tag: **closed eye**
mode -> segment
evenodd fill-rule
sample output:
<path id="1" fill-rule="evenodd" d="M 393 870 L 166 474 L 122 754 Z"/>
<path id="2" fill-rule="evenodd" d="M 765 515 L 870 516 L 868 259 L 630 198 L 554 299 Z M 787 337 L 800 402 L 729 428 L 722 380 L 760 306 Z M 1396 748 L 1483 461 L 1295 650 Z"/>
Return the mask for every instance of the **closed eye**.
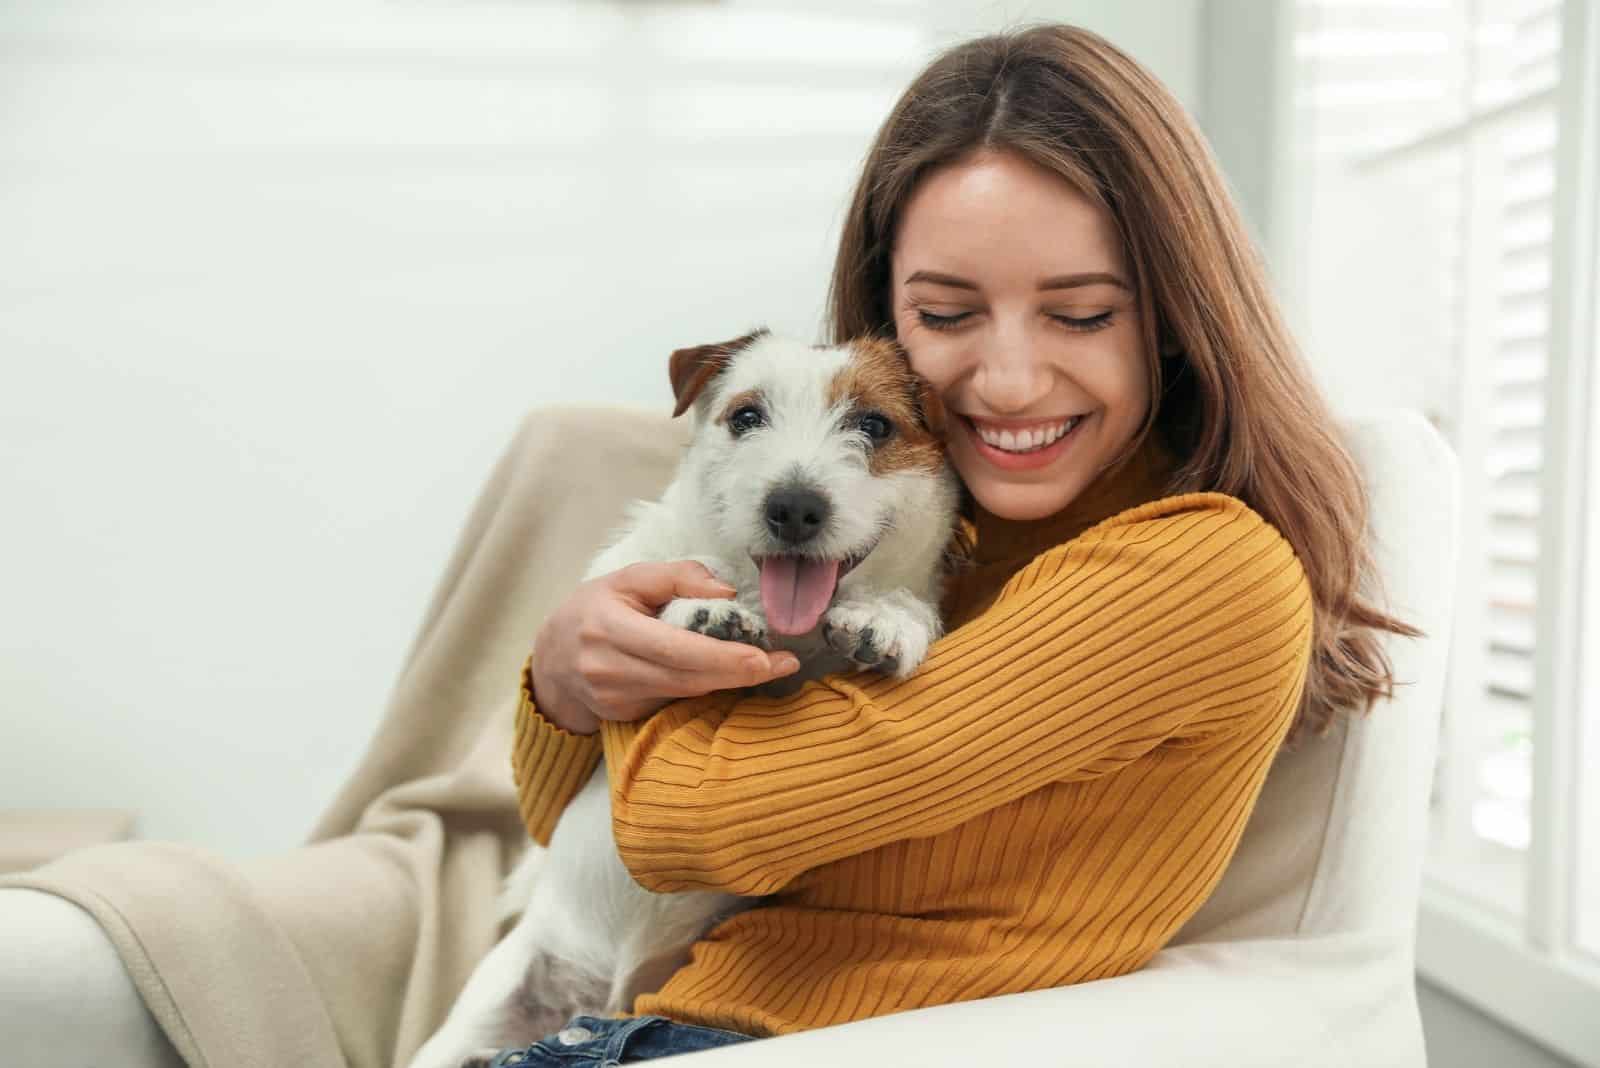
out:
<path id="1" fill-rule="evenodd" d="M 1080 318 L 1051 314 L 1050 318 L 1060 323 L 1068 329 L 1080 332 L 1090 332 L 1109 326 L 1114 312 L 1109 310 L 1091 317 Z M 917 313 L 924 325 L 936 330 L 953 330 L 973 313 L 965 312 L 951 316 L 941 316 L 918 308 Z"/>

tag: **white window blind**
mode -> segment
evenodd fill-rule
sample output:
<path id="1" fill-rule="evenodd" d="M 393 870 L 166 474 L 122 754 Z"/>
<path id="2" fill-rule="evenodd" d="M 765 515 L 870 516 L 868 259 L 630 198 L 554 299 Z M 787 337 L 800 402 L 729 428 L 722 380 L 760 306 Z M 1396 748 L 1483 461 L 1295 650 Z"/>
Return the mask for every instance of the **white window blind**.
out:
<path id="1" fill-rule="evenodd" d="M 1551 0 L 1423 0 L 1384 3 L 1301 0 L 1296 40 L 1303 113 L 1310 118 L 1312 184 L 1335 190 L 1313 214 L 1316 228 L 1352 225 L 1346 206 L 1381 199 L 1398 226 L 1383 235 L 1397 256 L 1409 257 L 1414 288 L 1381 309 L 1381 332 L 1416 341 L 1411 351 L 1398 346 L 1394 357 L 1428 365 L 1421 390 L 1432 418 L 1453 442 L 1464 465 L 1463 584 L 1434 801 L 1435 869 L 1462 889 L 1514 916 L 1522 909 L 1522 853 L 1528 848 L 1541 439 L 1548 330 L 1560 4 Z"/>
<path id="2" fill-rule="evenodd" d="M 1600 790 L 1587 772 L 1600 750 L 1600 563 L 1600 477 L 1584 469 L 1600 463 L 1600 400 L 1591 366 L 1600 338 L 1600 10 L 1592 0 L 1296 0 L 1297 180 L 1311 206 L 1305 213 L 1306 339 L 1322 373 L 1348 386 L 1346 400 L 1420 405 L 1452 442 L 1462 463 L 1461 559 L 1417 948 L 1418 973 L 1580 1064 L 1600 1066 L 1600 1029 L 1590 1008 L 1600 1000 Z"/>

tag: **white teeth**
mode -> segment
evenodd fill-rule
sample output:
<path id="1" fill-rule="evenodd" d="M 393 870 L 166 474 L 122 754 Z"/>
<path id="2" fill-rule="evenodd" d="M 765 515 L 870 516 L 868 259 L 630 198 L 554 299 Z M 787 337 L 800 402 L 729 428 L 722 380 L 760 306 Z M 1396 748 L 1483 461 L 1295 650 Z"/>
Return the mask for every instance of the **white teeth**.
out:
<path id="1" fill-rule="evenodd" d="M 1017 452 L 1032 451 L 1052 443 L 1073 427 L 1080 417 L 1073 417 L 1053 427 L 1037 428 L 1016 433 L 1009 430 L 993 431 L 978 426 L 978 433 L 986 443 L 1006 451 Z"/>

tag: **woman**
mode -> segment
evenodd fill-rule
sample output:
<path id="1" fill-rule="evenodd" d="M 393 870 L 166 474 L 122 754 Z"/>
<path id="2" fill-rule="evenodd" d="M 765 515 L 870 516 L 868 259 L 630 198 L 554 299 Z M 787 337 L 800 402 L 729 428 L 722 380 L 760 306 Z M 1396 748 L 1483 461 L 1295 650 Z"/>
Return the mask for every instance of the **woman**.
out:
<path id="1" fill-rule="evenodd" d="M 557 1038 L 500 1056 L 501 1063 L 580 1063 L 583 1052 L 642 1059 L 925 1006 L 1113 976 L 1141 968 L 1205 901 L 1229 861 L 1277 749 L 1388 693 L 1393 681 L 1373 630 L 1418 633 L 1362 600 L 1356 587 L 1371 577 L 1362 486 L 1309 374 L 1292 348 L 1248 239 L 1203 141 L 1174 99 L 1136 63 L 1092 33 L 1061 25 L 971 40 L 944 53 L 904 93 L 873 145 L 843 231 L 831 292 L 831 339 L 890 333 L 954 414 L 948 452 L 963 481 L 977 566 L 950 581 L 944 605 L 949 631 L 912 679 L 833 675 L 786 699 L 742 698 L 727 691 L 784 673 L 786 658 L 673 630 L 652 616 L 671 597 L 714 593 L 696 564 L 637 566 L 583 585 L 546 621 L 525 668 L 516 762 L 525 823 L 541 843 L 603 751 L 611 776 L 617 845 L 634 876 L 650 889 L 714 888 L 771 899 L 718 925 L 663 987 L 621 1019 L 578 1018 Z"/>

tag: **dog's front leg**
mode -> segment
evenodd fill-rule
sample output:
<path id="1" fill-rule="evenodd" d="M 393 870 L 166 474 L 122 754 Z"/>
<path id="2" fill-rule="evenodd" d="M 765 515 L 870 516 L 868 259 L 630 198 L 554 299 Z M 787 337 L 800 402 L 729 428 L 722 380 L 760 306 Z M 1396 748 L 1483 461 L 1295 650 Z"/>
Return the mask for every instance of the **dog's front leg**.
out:
<path id="1" fill-rule="evenodd" d="M 901 678 L 910 676 L 924 660 L 931 645 L 942 634 L 942 621 L 936 607 L 904 588 L 880 594 L 849 597 L 836 602 L 823 616 L 822 637 L 834 651 L 859 667 L 873 669 Z"/>

